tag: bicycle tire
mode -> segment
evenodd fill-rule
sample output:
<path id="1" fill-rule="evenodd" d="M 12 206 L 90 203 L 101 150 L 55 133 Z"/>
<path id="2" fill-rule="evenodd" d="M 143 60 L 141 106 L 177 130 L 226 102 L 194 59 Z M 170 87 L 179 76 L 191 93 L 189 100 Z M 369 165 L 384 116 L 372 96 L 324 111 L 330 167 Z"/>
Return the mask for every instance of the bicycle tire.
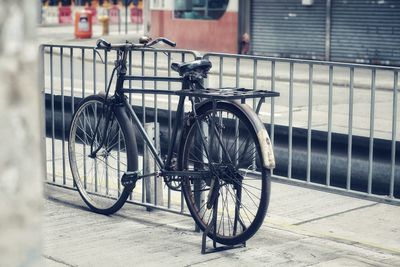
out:
<path id="1" fill-rule="evenodd" d="M 255 120 L 259 120 L 256 114 L 245 114 L 250 112 L 239 108 L 236 104 L 221 101 L 216 103 L 216 115 L 213 121 L 218 120 L 218 129 L 221 141 L 217 139 L 212 140 L 209 133 L 206 141 L 210 156 L 205 155 L 204 150 L 198 139 L 198 127 L 194 120 L 183 132 L 178 162 L 179 170 L 209 170 L 212 164 L 216 168 L 231 164 L 238 172 L 225 168 L 231 173 L 220 171 L 219 175 L 220 183 L 217 220 L 213 230 L 208 233 L 209 237 L 222 244 L 229 245 L 236 245 L 244 242 L 253 236 L 261 226 L 265 217 L 269 202 L 270 190 L 269 170 L 262 166 L 263 159 L 255 125 Z M 189 211 L 199 228 L 204 231 L 211 221 L 214 208 L 208 209 L 205 207 L 207 200 L 198 195 L 202 192 L 208 193 L 211 183 L 209 178 L 197 180 L 184 176 L 182 184 L 182 189 Z M 253 164 L 255 155 L 256 169 L 262 176 L 258 179 L 248 176 L 243 176 L 243 166 L 247 166 L 249 158 L 245 158 L 241 153 L 246 153 L 246 149 L 251 154 Z M 204 125 L 209 128 L 213 108 L 211 102 L 198 108 L 197 116 L 202 123 L 197 125 Z M 228 152 L 221 156 L 222 145 L 225 144 Z M 234 203 L 234 211 L 237 211 L 237 216 L 232 217 L 232 206 L 228 205 Z M 235 137 L 229 136 L 229 131 L 232 132 L 233 126 L 235 130 Z M 258 201 L 250 196 L 256 193 L 259 197 Z M 238 144 L 241 137 L 245 145 Z M 249 207 L 252 201 L 257 205 Z M 231 156 L 236 157 L 235 162 Z M 249 144 L 252 150 L 248 150 Z M 244 177 L 240 183 L 240 177 Z M 203 159 L 198 158 L 202 155 Z M 231 163 L 228 162 L 231 157 Z"/>
<path id="2" fill-rule="evenodd" d="M 121 178 L 124 172 L 138 171 L 138 157 L 136 139 L 135 139 L 133 127 L 123 107 L 114 107 L 111 113 L 108 127 L 104 133 L 106 122 L 104 108 L 104 96 L 100 95 L 92 95 L 83 99 L 78 106 L 72 118 L 70 128 L 68 150 L 71 170 L 74 182 L 82 198 L 92 211 L 106 215 L 114 213 L 122 207 L 132 190 L 133 186 L 125 187 L 121 185 Z M 94 145 L 100 145 L 103 134 L 107 134 L 104 143 L 99 151 L 94 158 L 89 156 L 91 149 L 91 141 L 95 140 Z"/>

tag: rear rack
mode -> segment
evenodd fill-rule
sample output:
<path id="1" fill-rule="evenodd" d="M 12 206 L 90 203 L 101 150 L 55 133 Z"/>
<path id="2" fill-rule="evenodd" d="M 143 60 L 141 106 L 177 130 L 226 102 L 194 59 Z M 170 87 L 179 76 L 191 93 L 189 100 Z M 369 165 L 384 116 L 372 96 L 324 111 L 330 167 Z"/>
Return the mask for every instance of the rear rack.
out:
<path id="1" fill-rule="evenodd" d="M 267 90 L 254 90 L 243 88 L 226 87 L 224 88 L 212 88 L 189 90 L 180 90 L 175 92 L 176 95 L 187 96 L 191 96 L 203 98 L 209 98 L 217 100 L 230 100 L 252 98 L 259 98 L 272 97 L 276 97 L 280 95 L 280 93 Z"/>
<path id="2" fill-rule="evenodd" d="M 234 100 L 252 98 L 257 98 L 276 97 L 280 95 L 278 92 L 266 90 L 255 90 L 243 88 L 229 87 L 222 88 L 217 88 L 195 89 L 188 89 L 172 91 L 173 90 L 169 90 L 143 89 L 135 88 L 129 89 L 125 88 L 121 90 L 125 93 L 153 94 L 160 94 L 182 96 L 187 96 L 204 98 L 208 98 L 216 100 Z"/>

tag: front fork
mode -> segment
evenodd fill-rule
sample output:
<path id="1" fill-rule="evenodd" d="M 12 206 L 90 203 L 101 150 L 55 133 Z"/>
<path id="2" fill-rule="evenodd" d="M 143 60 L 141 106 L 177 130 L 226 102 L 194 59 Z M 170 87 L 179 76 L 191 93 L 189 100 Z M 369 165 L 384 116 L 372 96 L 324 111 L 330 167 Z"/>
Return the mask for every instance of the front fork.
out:
<path id="1" fill-rule="evenodd" d="M 96 127 L 95 129 L 93 138 L 92 138 L 90 146 L 91 148 L 89 156 L 91 158 L 96 158 L 97 153 L 100 151 L 104 144 L 106 139 L 107 139 L 107 129 L 108 129 L 111 118 L 112 105 L 109 105 L 105 102 L 108 100 L 105 100 L 103 113 L 97 120 Z M 99 126 L 101 122 L 103 115 L 105 115 L 105 127 L 103 127 L 103 137 L 100 141 L 97 148 L 94 149 L 94 143 L 98 134 L 99 130 Z M 109 152 L 111 151 L 106 151 Z"/>

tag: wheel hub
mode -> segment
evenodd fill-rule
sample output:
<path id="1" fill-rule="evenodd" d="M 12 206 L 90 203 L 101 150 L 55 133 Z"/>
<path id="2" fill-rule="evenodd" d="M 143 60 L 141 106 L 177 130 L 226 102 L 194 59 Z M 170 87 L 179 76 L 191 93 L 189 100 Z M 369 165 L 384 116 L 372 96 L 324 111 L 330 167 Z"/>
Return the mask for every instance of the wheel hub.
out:
<path id="1" fill-rule="evenodd" d="M 96 153 L 92 153 L 88 155 L 88 157 L 93 159 L 98 158 L 96 157 L 107 159 L 110 154 L 110 152 L 105 149 L 101 149 L 100 151 Z"/>
<path id="2" fill-rule="evenodd" d="M 215 164 L 214 167 L 215 173 L 219 178 L 221 183 L 231 184 L 235 186 L 239 184 L 240 184 L 243 179 L 243 177 L 235 167 L 230 164 L 229 165 L 223 164 Z"/>

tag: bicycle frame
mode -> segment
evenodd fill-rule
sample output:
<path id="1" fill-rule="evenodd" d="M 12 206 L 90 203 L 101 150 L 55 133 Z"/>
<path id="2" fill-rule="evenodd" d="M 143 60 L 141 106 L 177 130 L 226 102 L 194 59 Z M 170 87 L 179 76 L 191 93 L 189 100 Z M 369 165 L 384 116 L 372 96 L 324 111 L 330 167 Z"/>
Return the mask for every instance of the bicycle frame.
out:
<path id="1" fill-rule="evenodd" d="M 172 133 L 172 137 L 169 143 L 168 148 L 167 160 L 164 163 L 161 157 L 158 153 L 155 147 L 145 130 L 136 114 L 126 98 L 122 98 L 122 102 L 125 107 L 129 112 L 129 114 L 133 120 L 133 121 L 150 150 L 158 165 L 161 170 L 163 170 L 170 165 L 172 159 L 173 149 L 176 143 L 178 130 L 182 124 L 184 112 L 184 104 L 185 96 L 180 96 L 179 99 L 177 111 L 177 118 L 182 118 L 182 120 L 176 119 L 173 129 Z M 125 76 L 123 81 L 132 80 L 160 81 L 167 81 L 180 82 L 184 83 L 182 78 L 160 77 L 145 77 Z M 118 90 L 123 93 L 138 93 L 136 92 L 131 92 L 136 89 L 126 89 L 122 88 Z M 165 92 L 161 93 L 157 92 L 157 90 L 146 90 L 146 93 L 157 94 L 165 94 Z"/>
<path id="2" fill-rule="evenodd" d="M 125 93 L 131 94 L 136 93 L 164 94 L 162 95 L 173 94 L 165 91 L 161 92 L 157 90 L 143 90 L 122 88 L 125 81 L 149 81 L 180 82 L 182 85 L 182 89 L 187 89 L 191 87 L 191 84 L 187 78 L 177 77 L 158 77 L 140 76 L 126 75 L 126 63 L 127 51 L 125 50 L 122 55 L 122 59 L 117 59 L 118 63 L 116 67 L 117 71 L 117 80 L 115 88 L 115 95 L 118 99 L 118 103 L 122 103 L 128 112 L 129 116 L 132 118 L 133 122 L 136 126 L 149 149 L 162 173 L 169 169 L 173 155 L 173 150 L 176 144 L 178 137 L 178 130 L 182 124 L 184 116 L 184 103 L 186 96 L 179 96 L 179 100 L 177 110 L 177 118 L 174 125 L 171 139 L 168 146 L 168 152 L 166 161 L 164 163 L 156 148 L 148 135 L 138 117 L 125 96 Z"/>

